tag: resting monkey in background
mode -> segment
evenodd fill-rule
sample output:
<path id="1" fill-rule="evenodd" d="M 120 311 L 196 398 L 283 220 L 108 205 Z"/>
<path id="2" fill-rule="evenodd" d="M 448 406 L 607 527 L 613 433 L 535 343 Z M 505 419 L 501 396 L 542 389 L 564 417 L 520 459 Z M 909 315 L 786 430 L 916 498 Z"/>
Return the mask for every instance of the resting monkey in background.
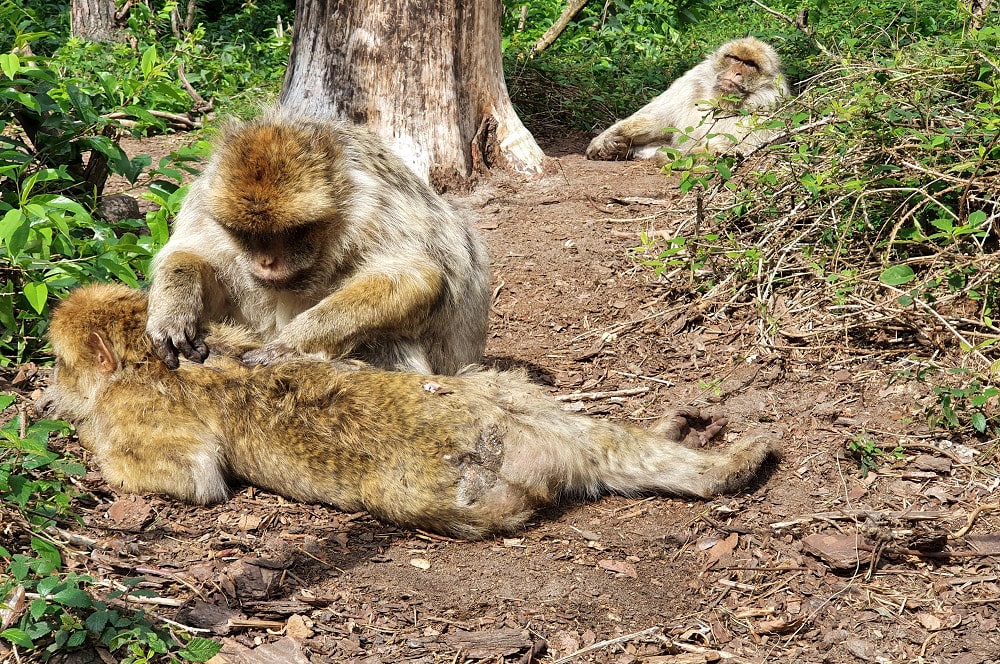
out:
<path id="1" fill-rule="evenodd" d="M 245 359 L 261 364 L 297 355 L 333 358 L 349 356 L 386 369 L 449 374 L 480 360 L 485 344 L 490 296 L 488 258 L 480 234 L 370 132 L 339 121 L 301 117 L 278 107 L 248 122 L 233 122 L 224 128 L 205 170 L 191 186 L 175 222 L 171 238 L 153 260 L 148 329 L 167 365 L 176 368 L 179 354 L 200 363 L 208 355 L 202 333 L 209 322 L 225 320 L 245 324 L 261 334 L 266 343 Z"/>
<path id="2" fill-rule="evenodd" d="M 745 38 L 728 42 L 678 79 L 665 91 L 631 116 L 616 123 L 592 140 L 586 151 L 587 158 L 596 160 L 649 159 L 656 157 L 660 148 L 671 147 L 687 152 L 700 149 L 719 154 L 735 151 L 746 155 L 771 137 L 767 130 L 754 130 L 755 119 L 740 111 L 758 111 L 774 105 L 782 97 L 791 93 L 782 74 L 779 57 L 772 47 L 754 38 Z M 665 131 L 669 126 L 684 133 Z M 682 141 L 682 134 L 691 137 Z"/>
<path id="3" fill-rule="evenodd" d="M 773 439 L 751 435 L 721 452 L 692 449 L 679 443 L 690 421 L 702 418 L 696 410 L 679 411 L 650 430 L 620 425 L 565 411 L 518 372 L 475 371 L 449 377 L 385 371 L 359 364 L 301 358 L 265 365 L 245 365 L 238 356 L 255 345 L 254 337 L 239 328 L 216 326 L 205 340 L 211 352 L 204 364 L 185 362 L 172 371 L 157 357 L 152 339 L 146 334 L 147 302 L 145 294 L 120 285 L 94 285 L 75 290 L 55 311 L 48 331 L 57 362 L 52 386 L 45 393 L 48 409 L 74 423 L 110 485 L 131 492 L 158 492 L 198 504 L 225 500 L 234 481 L 251 484 L 295 500 L 327 503 L 349 512 L 364 510 L 383 520 L 470 539 L 519 528 L 536 507 L 552 503 L 564 495 L 595 496 L 602 493 L 668 492 L 705 498 L 744 486 L 776 447 Z M 726 423 L 710 419 L 702 435 L 709 438 Z"/>

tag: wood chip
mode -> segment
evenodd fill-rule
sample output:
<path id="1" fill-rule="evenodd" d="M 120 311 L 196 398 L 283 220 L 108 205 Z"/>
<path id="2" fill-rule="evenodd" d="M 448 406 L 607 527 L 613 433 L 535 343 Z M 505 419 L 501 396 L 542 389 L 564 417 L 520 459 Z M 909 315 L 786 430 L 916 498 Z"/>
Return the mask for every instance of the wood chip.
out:
<path id="1" fill-rule="evenodd" d="M 151 513 L 151 505 L 140 496 L 130 495 L 120 498 L 107 509 L 107 516 L 114 522 L 115 526 L 123 530 L 139 530 L 149 520 Z"/>
<path id="2" fill-rule="evenodd" d="M 628 562 L 623 561 L 605 560 L 600 560 L 597 565 L 603 569 L 615 572 L 620 575 L 626 576 L 632 578 L 637 578 L 637 572 L 635 566 Z"/>
<path id="3" fill-rule="evenodd" d="M 952 466 L 952 460 L 946 457 L 924 454 L 920 454 L 911 463 L 914 469 L 922 471 L 928 471 L 942 474 L 946 474 L 950 473 Z"/>
<path id="4" fill-rule="evenodd" d="M 445 635 L 444 640 L 452 649 L 461 650 L 466 659 L 494 659 L 506 657 L 515 654 L 532 646 L 532 640 L 528 631 L 516 629 L 500 629 L 475 632 L 455 631 Z"/>
<path id="5" fill-rule="evenodd" d="M 852 569 L 870 563 L 872 558 L 872 553 L 858 549 L 864 543 L 862 538 L 857 534 L 827 535 L 817 533 L 809 535 L 802 540 L 803 550 L 817 557 L 831 568 L 841 570 Z"/>

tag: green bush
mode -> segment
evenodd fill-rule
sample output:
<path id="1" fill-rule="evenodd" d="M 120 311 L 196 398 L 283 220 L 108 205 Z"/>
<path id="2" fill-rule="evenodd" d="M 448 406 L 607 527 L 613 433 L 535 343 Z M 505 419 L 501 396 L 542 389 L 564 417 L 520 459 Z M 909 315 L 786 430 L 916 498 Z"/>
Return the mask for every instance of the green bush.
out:
<path id="1" fill-rule="evenodd" d="M 1000 300 L 1000 265 L 997 258 L 1000 216 L 995 193 L 1000 187 L 1000 74 L 994 55 L 1000 42 L 996 20 L 980 31 L 964 34 L 964 17 L 951 9 L 951 14 L 900 11 L 894 14 L 859 12 L 857 19 L 873 31 L 868 40 L 853 23 L 811 60 L 817 71 L 801 94 L 777 112 L 782 139 L 747 159 L 682 156 L 671 165 L 681 176 L 680 188 L 696 196 L 698 227 L 668 242 L 647 240 L 637 251 L 638 258 L 662 274 L 697 275 L 697 287 L 724 307 L 751 302 L 766 322 L 761 327 L 765 344 L 788 329 L 788 311 L 809 312 L 809 342 L 881 350 L 934 348 L 955 351 L 972 371 L 969 384 L 938 390 L 940 412 L 929 419 L 987 437 L 998 430 L 996 416 L 970 395 L 993 394 L 992 379 L 1000 365 L 997 347 L 997 307 Z M 937 361 L 916 357 L 916 361 L 938 367 Z M 947 32 L 929 37 L 920 33 L 936 29 Z M 885 20 L 875 31 L 867 21 Z"/>
<path id="2" fill-rule="evenodd" d="M 205 152 L 204 146 L 182 150 L 148 174 L 153 177 L 147 197 L 159 206 L 142 220 L 103 221 L 94 212 L 109 175 L 118 174 L 133 183 L 151 165 L 148 156 L 128 157 L 117 142 L 127 132 L 163 131 L 163 120 L 147 112 L 146 104 L 166 105 L 189 99 L 172 84 L 167 73 L 170 63 L 162 60 L 153 45 L 138 53 L 88 46 L 70 39 L 67 48 L 78 45 L 85 56 L 92 58 L 95 67 L 110 65 L 89 78 L 70 75 L 51 60 L 29 52 L 46 35 L 30 13 L 11 2 L 0 2 L 0 21 L 17 29 L 8 44 L 14 51 L 0 54 L 0 309 L 0 366 L 40 358 L 51 303 L 71 288 L 86 282 L 118 280 L 136 287 L 143 281 L 149 259 L 167 239 L 167 217 L 177 210 L 183 191 L 178 188 L 183 176 L 174 164 L 184 165 Z"/>

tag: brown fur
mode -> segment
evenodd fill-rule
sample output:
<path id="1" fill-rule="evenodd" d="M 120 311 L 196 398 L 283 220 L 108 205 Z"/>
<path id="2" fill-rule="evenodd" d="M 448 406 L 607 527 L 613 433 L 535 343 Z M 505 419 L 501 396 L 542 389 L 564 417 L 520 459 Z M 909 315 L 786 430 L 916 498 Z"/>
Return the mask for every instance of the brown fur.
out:
<path id="1" fill-rule="evenodd" d="M 702 150 L 719 154 L 735 152 L 746 155 L 768 140 L 773 132 L 755 128 L 756 120 L 740 111 L 760 111 L 775 104 L 790 92 L 781 72 L 780 60 L 772 47 L 754 38 L 745 38 L 727 42 L 671 85 L 667 90 L 629 117 L 616 123 L 592 140 L 585 153 L 588 159 L 611 160 L 636 158 L 666 160 L 659 148 L 670 147 L 683 151 Z"/>
<path id="2" fill-rule="evenodd" d="M 256 337 L 244 328 L 218 327 L 208 340 L 214 351 L 204 364 L 185 362 L 173 372 L 156 355 L 144 331 L 145 295 L 123 286 L 96 285 L 76 290 L 56 309 L 49 331 L 58 366 L 46 397 L 55 412 L 76 424 L 82 443 L 91 451 L 110 485 L 132 492 L 161 492 L 196 504 L 225 500 L 232 482 L 247 482 L 296 500 L 326 502 L 346 511 L 369 510 L 376 518 L 472 539 L 520 527 L 536 507 L 568 495 L 594 496 L 609 491 L 628 493 L 660 491 L 707 497 L 743 486 L 777 445 L 766 437 L 750 437 L 721 452 L 692 449 L 677 443 L 696 411 L 681 411 L 650 431 L 566 412 L 517 372 L 475 371 L 452 377 L 387 372 L 364 365 L 301 359 L 265 366 L 246 366 L 235 356 L 254 346 Z M 716 419 L 707 427 L 710 435 L 725 423 Z"/>
<path id="3" fill-rule="evenodd" d="M 169 365 L 176 368 L 178 354 L 199 362 L 205 360 L 204 331 L 210 322 L 231 320 L 248 325 L 263 336 L 265 345 L 246 359 L 260 364 L 303 354 L 326 358 L 355 357 L 382 368 L 451 374 L 480 359 L 485 343 L 489 302 L 489 268 L 484 244 L 475 228 L 413 173 L 375 137 L 361 128 L 331 120 L 297 116 L 286 109 L 275 109 L 252 121 L 230 123 L 221 134 L 211 161 L 191 187 L 176 220 L 170 240 L 154 259 L 148 330 Z"/>

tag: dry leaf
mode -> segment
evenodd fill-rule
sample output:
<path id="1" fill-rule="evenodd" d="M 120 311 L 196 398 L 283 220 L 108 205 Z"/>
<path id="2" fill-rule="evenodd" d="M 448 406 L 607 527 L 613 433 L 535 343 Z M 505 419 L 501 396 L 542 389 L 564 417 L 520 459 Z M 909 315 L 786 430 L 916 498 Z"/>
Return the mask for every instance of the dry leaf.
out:
<path id="1" fill-rule="evenodd" d="M 242 514 L 239 519 L 238 524 L 238 529 L 244 532 L 256 530 L 260 525 L 263 519 L 260 516 L 252 514 Z"/>
<path id="2" fill-rule="evenodd" d="M 410 560 L 410 564 L 413 566 L 423 570 L 427 570 L 430 569 L 431 565 L 430 561 L 420 558 L 415 558 Z"/>
<path id="3" fill-rule="evenodd" d="M 712 548 L 708 550 L 705 566 L 706 569 L 712 566 L 724 556 L 732 554 L 738 543 L 738 534 L 733 532 L 726 538 L 717 542 Z"/>
<path id="4" fill-rule="evenodd" d="M 635 567 L 630 563 L 624 561 L 600 560 L 598 562 L 598 566 L 604 569 L 633 578 L 637 578 L 637 572 Z"/>
<path id="5" fill-rule="evenodd" d="M 936 615 L 926 612 L 920 612 L 915 615 L 917 619 L 923 627 L 929 631 L 937 631 L 943 628 L 943 622 Z"/>
<path id="6" fill-rule="evenodd" d="M 755 632 L 759 634 L 784 634 L 799 628 L 804 623 L 802 619 L 791 620 L 783 618 L 774 618 L 776 619 L 761 621 L 755 624 Z"/>
<path id="7" fill-rule="evenodd" d="M 287 619 L 286 626 L 286 635 L 293 638 L 300 639 L 306 639 L 311 637 L 315 634 L 308 625 L 304 617 L 295 613 Z"/>
<path id="8" fill-rule="evenodd" d="M 0 602 L 0 631 L 4 630 L 18 618 L 23 611 L 25 606 L 25 590 L 23 586 L 18 585 L 4 598 Z"/>

